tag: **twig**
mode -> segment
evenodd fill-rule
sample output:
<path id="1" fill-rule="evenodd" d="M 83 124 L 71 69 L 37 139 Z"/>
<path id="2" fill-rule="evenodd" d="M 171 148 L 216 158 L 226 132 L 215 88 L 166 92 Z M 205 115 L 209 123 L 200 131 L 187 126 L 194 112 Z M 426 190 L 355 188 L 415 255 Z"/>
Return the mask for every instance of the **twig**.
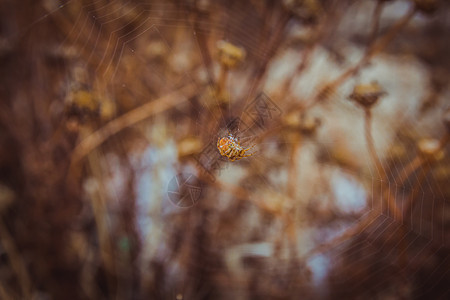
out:
<path id="1" fill-rule="evenodd" d="M 369 58 L 376 54 L 377 53 L 383 50 L 394 38 L 409 22 L 415 14 L 417 10 L 415 6 L 414 6 L 399 20 L 382 36 L 375 42 L 368 52 L 366 56 Z"/>
<path id="2" fill-rule="evenodd" d="M 267 53 L 259 68 L 258 67 L 254 74 L 254 79 L 247 96 L 245 101 L 243 101 L 244 105 L 241 107 L 246 107 L 248 100 L 252 98 L 259 87 L 263 79 L 266 74 L 266 70 L 269 62 L 272 57 L 276 54 L 277 50 L 282 43 L 282 40 L 284 36 L 284 31 L 288 23 L 292 16 L 289 12 L 288 14 L 284 15 L 277 25 L 267 44 Z"/>
<path id="3" fill-rule="evenodd" d="M 418 154 L 402 171 L 400 175 L 396 178 L 395 182 L 402 186 L 412 173 L 413 173 L 425 163 L 426 161 L 422 156 Z M 450 140 L 450 134 L 445 134 L 441 139 L 439 143 L 439 146 L 436 151 L 441 151 L 446 145 Z"/>
<path id="4" fill-rule="evenodd" d="M 297 174 L 298 155 L 300 151 L 301 145 L 301 138 L 299 135 L 298 137 L 294 137 L 295 139 L 293 143 L 292 148 L 290 160 L 291 161 L 288 172 L 289 176 L 288 179 L 287 190 L 287 194 L 290 199 L 294 199 L 296 190 L 296 181 L 298 177 Z"/>
<path id="5" fill-rule="evenodd" d="M 94 149 L 100 145 L 113 135 L 126 128 L 146 119 L 151 116 L 165 111 L 185 101 L 197 92 L 197 88 L 195 84 L 190 84 L 178 90 L 134 109 L 111 121 L 87 137 L 79 144 L 75 148 L 72 155 L 71 168 L 76 164 Z"/>
<path id="6" fill-rule="evenodd" d="M 373 56 L 384 49 L 392 40 L 395 36 L 411 19 L 414 15 L 416 11 L 415 6 L 407 13 L 396 23 L 383 35 L 373 42 L 359 62 L 345 71 L 339 76 L 334 80 L 324 85 L 324 88 L 320 89 L 319 91 L 312 99 L 309 104 L 297 106 L 295 109 L 305 110 L 306 108 L 310 108 L 318 103 L 322 98 L 324 92 L 328 90 L 333 91 L 339 86 L 352 76 L 356 74 L 360 69 L 368 63 Z"/>
<path id="7" fill-rule="evenodd" d="M 14 242 L 5 225 L 2 218 L 0 218 L 0 242 L 5 250 L 10 260 L 11 266 L 15 273 L 18 281 L 21 288 L 24 299 L 31 299 L 31 281 L 24 262 L 21 257 L 16 248 Z"/>
<path id="8" fill-rule="evenodd" d="M 384 6 L 384 2 L 382 1 L 377 1 L 377 3 L 373 14 L 372 25 L 371 33 L 370 33 L 368 46 L 372 45 L 375 40 L 379 29 L 380 17 Z"/>
<path id="9" fill-rule="evenodd" d="M 213 180 L 208 176 L 204 175 L 204 171 L 197 164 L 196 167 L 198 171 L 198 175 L 200 179 L 206 182 L 219 189 L 231 194 L 237 199 L 246 201 L 250 202 L 258 207 L 262 211 L 269 214 L 277 217 L 281 217 L 280 213 L 275 210 L 268 207 L 260 202 L 259 202 L 252 198 L 248 191 L 245 189 L 235 185 L 226 183 L 217 178 Z"/>
<path id="10" fill-rule="evenodd" d="M 382 164 L 380 159 L 377 154 L 376 151 L 372 134 L 371 129 L 372 120 L 372 116 L 370 108 L 365 108 L 365 138 L 368 148 L 371 159 L 375 166 L 377 170 L 378 175 L 380 178 L 380 182 L 383 183 L 383 181 L 388 179 L 386 172 Z M 395 203 L 395 198 L 392 194 L 389 188 L 388 188 L 386 193 L 382 193 L 382 202 L 386 202 L 388 211 L 392 211 L 396 220 L 401 216 Z M 383 210 L 382 206 L 380 210 Z"/>
<path id="11" fill-rule="evenodd" d="M 374 163 L 381 181 L 386 178 L 386 173 L 384 168 L 382 165 L 381 161 L 377 155 L 371 130 L 372 120 L 372 114 L 370 108 L 365 108 L 365 119 L 364 123 L 365 123 L 364 127 L 365 133 L 365 138 L 371 159 L 373 163 Z"/>
<path id="12" fill-rule="evenodd" d="M 416 196 L 419 191 L 419 184 L 425 178 L 427 173 L 431 168 L 431 163 L 434 161 L 429 161 L 419 154 L 418 154 L 404 170 L 401 175 L 399 180 L 401 187 L 407 179 L 412 173 L 417 171 L 421 167 L 422 167 L 424 163 L 427 163 L 420 174 L 416 181 L 418 183 L 414 185 L 412 190 L 406 200 L 406 203 L 403 209 L 404 213 L 414 206 L 414 200 Z M 445 134 L 441 139 L 439 143 L 439 147 L 434 151 L 438 152 L 442 150 L 450 140 L 450 134 Z"/>
<path id="13" fill-rule="evenodd" d="M 218 82 L 218 93 L 219 97 L 223 97 L 225 92 L 226 88 L 228 73 L 229 73 L 228 70 L 229 70 L 226 66 L 222 65 L 221 68 L 219 77 Z"/>

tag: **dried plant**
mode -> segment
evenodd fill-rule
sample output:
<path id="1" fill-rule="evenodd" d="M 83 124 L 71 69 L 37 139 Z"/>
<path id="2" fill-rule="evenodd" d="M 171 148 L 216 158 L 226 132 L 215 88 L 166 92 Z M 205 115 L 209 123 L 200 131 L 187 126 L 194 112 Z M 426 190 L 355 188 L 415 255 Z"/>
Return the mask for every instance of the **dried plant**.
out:
<path id="1" fill-rule="evenodd" d="M 0 141 L 0 299 L 300 299 L 447 299 L 450 295 L 450 221 L 449 96 L 450 4 L 437 0 L 354 0 L 213 1 L 209 0 L 133 1 L 116 0 L 6 1 L 0 4 Z"/>

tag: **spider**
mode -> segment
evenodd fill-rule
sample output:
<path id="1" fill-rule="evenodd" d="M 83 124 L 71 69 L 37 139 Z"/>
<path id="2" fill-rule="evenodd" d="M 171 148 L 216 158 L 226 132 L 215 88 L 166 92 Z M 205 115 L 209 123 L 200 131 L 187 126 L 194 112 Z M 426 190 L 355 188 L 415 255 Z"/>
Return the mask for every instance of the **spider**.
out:
<path id="1" fill-rule="evenodd" d="M 230 133 L 228 133 L 228 136 L 224 137 L 218 139 L 217 146 L 219 151 L 222 156 L 226 156 L 231 161 L 233 161 L 241 159 L 245 157 L 249 157 L 253 155 L 253 153 L 251 154 L 245 154 L 248 150 L 252 149 L 255 145 L 253 145 L 249 148 L 245 149 L 240 145 L 237 138 L 235 137 Z"/>

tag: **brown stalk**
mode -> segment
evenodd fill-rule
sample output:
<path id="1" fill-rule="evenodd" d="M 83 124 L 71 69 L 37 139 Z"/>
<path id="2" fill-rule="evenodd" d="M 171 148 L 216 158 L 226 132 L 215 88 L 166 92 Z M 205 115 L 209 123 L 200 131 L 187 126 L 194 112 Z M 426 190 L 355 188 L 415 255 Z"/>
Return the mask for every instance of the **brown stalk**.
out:
<path id="1" fill-rule="evenodd" d="M 81 160 L 89 153 L 108 139 L 122 130 L 146 119 L 151 116 L 165 111 L 185 101 L 196 93 L 197 89 L 195 84 L 190 84 L 178 90 L 136 108 L 109 122 L 80 142 L 75 148 L 72 154 L 71 166 L 73 166 Z"/>
<path id="2" fill-rule="evenodd" d="M 402 170 L 402 171 L 400 175 L 394 180 L 395 183 L 401 186 L 405 183 L 405 181 L 427 161 L 424 157 L 419 154 Z M 446 145 L 450 140 L 450 134 L 446 134 L 441 138 L 439 148 L 435 151 L 441 151 Z"/>
<path id="3" fill-rule="evenodd" d="M 406 213 L 413 208 L 415 202 L 414 201 L 421 187 L 420 183 L 425 179 L 428 172 L 431 168 L 431 165 L 427 164 L 422 170 L 418 176 L 418 177 L 415 184 L 414 184 L 412 189 L 405 201 L 407 201 L 406 202 L 403 207 L 403 218 L 405 213 Z"/>
<path id="4" fill-rule="evenodd" d="M 32 286 L 28 272 L 24 262 L 19 253 L 15 245 L 13 238 L 8 231 L 4 223 L 2 218 L 0 218 L 0 242 L 8 256 L 10 260 L 11 266 L 15 273 L 21 289 L 24 299 L 31 299 L 31 288 Z"/>
<path id="5" fill-rule="evenodd" d="M 266 213 L 280 217 L 277 212 L 263 205 L 259 202 L 254 200 L 246 190 L 238 186 L 226 183 L 218 179 L 212 180 L 210 177 L 203 175 L 203 171 L 197 166 L 199 173 L 199 177 L 213 186 L 219 189 L 231 194 L 237 199 L 251 202 L 255 205 L 262 211 Z"/>
<path id="6" fill-rule="evenodd" d="M 371 110 L 370 108 L 366 108 L 364 109 L 365 115 L 364 128 L 365 134 L 365 138 L 371 159 L 375 166 L 379 177 L 381 181 L 382 180 L 386 179 L 386 173 L 384 168 L 376 152 L 376 151 L 372 134 L 371 125 L 372 127 L 372 115 Z"/>
<path id="7" fill-rule="evenodd" d="M 314 43 L 314 44 L 307 47 L 302 53 L 302 55 L 301 60 L 295 71 L 293 75 L 289 76 L 289 78 L 285 81 L 280 89 L 281 90 L 281 94 L 279 95 L 279 99 L 283 100 L 287 95 L 289 95 L 291 99 L 290 92 L 294 78 L 298 78 L 304 70 L 308 64 L 310 56 L 311 56 L 314 50 L 317 43 Z M 293 101 L 293 99 L 290 100 Z"/>
<path id="8" fill-rule="evenodd" d="M 369 48 L 371 44 L 372 45 L 376 38 L 377 32 L 378 34 L 380 20 L 381 14 L 384 6 L 384 2 L 382 1 L 377 1 L 377 3 L 374 11 L 372 20 L 373 20 L 371 31 L 369 38 L 369 44 L 368 42 Z"/>
<path id="9" fill-rule="evenodd" d="M 402 187 L 404 183 L 411 174 L 415 172 L 421 167 L 422 167 L 424 163 L 428 163 L 423 167 L 423 169 L 416 181 L 412 190 L 406 200 L 406 203 L 403 209 L 404 213 L 414 206 L 414 201 L 420 188 L 420 184 L 425 178 L 427 173 L 431 168 L 433 162 L 423 158 L 423 157 L 418 154 L 404 170 L 399 179 L 399 183 Z M 446 134 L 441 138 L 439 146 L 436 150 L 436 152 L 442 151 L 442 150 L 450 140 L 450 134 Z"/>
<path id="10" fill-rule="evenodd" d="M 205 67 L 208 77 L 208 84 L 213 87 L 215 82 L 213 69 L 212 58 L 210 52 L 208 48 L 208 35 L 201 30 L 201 24 L 209 19 L 209 15 L 203 12 L 197 10 L 195 13 L 194 22 L 194 27 L 195 31 L 194 32 L 200 51 L 203 63 L 204 63 Z"/>
<path id="11" fill-rule="evenodd" d="M 296 181 L 298 177 L 297 174 L 298 155 L 301 147 L 301 137 L 296 137 L 295 140 L 292 145 L 292 149 L 290 159 L 291 163 L 292 162 L 289 167 L 288 173 L 289 175 L 288 179 L 287 194 L 290 199 L 294 199 L 296 194 Z"/>
<path id="12" fill-rule="evenodd" d="M 269 40 L 266 48 L 267 50 L 266 55 L 260 66 L 256 71 L 254 75 L 254 79 L 246 99 L 244 107 L 245 107 L 247 100 L 253 98 L 255 93 L 258 89 L 265 75 L 268 64 L 270 60 L 275 54 L 278 48 L 281 44 L 281 42 L 284 37 L 284 31 L 286 26 L 291 18 L 291 14 L 287 14 L 280 20 L 275 29 Z"/>
<path id="13" fill-rule="evenodd" d="M 370 58 L 377 53 L 381 51 L 386 48 L 386 47 L 395 37 L 410 21 L 417 11 L 415 5 L 382 36 L 374 42 L 367 54 L 367 57 Z"/>
<path id="14" fill-rule="evenodd" d="M 395 217 L 399 220 L 404 221 L 405 215 L 408 211 L 412 212 L 415 202 L 414 200 L 420 190 L 420 184 L 426 177 L 426 175 L 431 168 L 431 162 L 419 154 L 403 169 L 403 172 L 397 178 L 394 182 L 399 181 L 400 186 L 403 186 L 404 183 L 410 176 L 413 173 L 418 169 L 426 162 L 429 162 L 422 170 L 417 179 L 412 189 L 409 194 L 406 198 L 405 203 L 402 208 L 401 213 L 397 208 L 394 202 L 392 204 L 395 209 L 394 212 Z M 400 252 L 399 262 L 401 266 L 405 267 L 407 264 L 407 244 L 405 240 L 401 245 L 403 251 Z M 441 138 L 439 147 L 436 151 L 441 151 L 449 140 L 449 134 L 446 134 Z M 402 226 L 402 233 L 404 237 L 407 233 L 409 229 L 405 227 L 407 226 Z M 387 190 L 388 196 L 392 198 L 392 194 L 390 189 Z M 388 200 L 388 204 L 390 203 Z"/>
<path id="15" fill-rule="evenodd" d="M 329 29 L 332 25 L 337 26 L 343 13 L 330 13 L 325 17 L 324 16 L 324 21 L 318 24 L 316 29 L 311 38 L 311 42 L 307 45 L 305 50 L 302 52 L 302 56 L 300 62 L 292 76 L 289 76 L 288 80 L 284 83 L 281 89 L 281 93 L 280 99 L 283 99 L 289 92 L 293 82 L 294 78 L 298 78 L 306 68 L 313 53 L 316 48 L 322 40 L 326 34 Z M 338 8 L 338 2 L 334 2 L 330 10 L 332 12 L 336 11 Z M 294 99 L 289 99 L 288 103 L 294 101 Z"/>
<path id="16" fill-rule="evenodd" d="M 226 84 L 228 76 L 229 70 L 225 65 L 222 65 L 221 68 L 218 83 L 218 93 L 220 97 L 223 97 L 225 92 Z"/>
<path id="17" fill-rule="evenodd" d="M 371 126 L 372 122 L 372 114 L 370 108 L 365 108 L 365 138 L 371 159 L 377 171 L 381 184 L 384 180 L 388 180 L 386 172 L 376 151 L 372 134 Z M 392 211 L 396 219 L 401 215 L 397 208 L 395 204 L 395 198 L 392 194 L 388 188 L 387 192 L 382 194 L 382 202 L 386 202 L 388 211 Z M 382 206 L 380 210 L 383 210 Z"/>
<path id="18" fill-rule="evenodd" d="M 416 12 L 415 8 L 411 10 L 390 29 L 385 35 L 381 36 L 378 40 L 373 42 L 373 46 L 369 47 L 364 57 L 353 67 L 346 71 L 335 80 L 324 86 L 327 88 L 335 88 L 344 82 L 348 78 L 359 70 L 373 55 L 382 50 L 409 21 Z M 339 236 L 327 243 L 321 245 L 313 249 L 303 257 L 309 257 L 314 254 L 323 252 L 353 236 L 368 226 L 369 226 L 380 212 L 377 206 L 365 218 L 354 227 L 348 230 L 342 235 Z M 374 147 L 370 128 L 371 114 L 366 112 L 365 131 L 369 150 L 371 157 L 374 162 L 376 167 L 380 175 L 381 173 L 385 179 L 385 173 L 380 161 L 379 160 Z M 296 108 L 303 110 L 311 107 L 317 103 L 323 90 L 320 90 L 318 94 L 314 97 L 312 102 L 308 105 L 304 106 L 302 105 Z M 395 215 L 399 215 L 395 206 L 390 205 L 391 211 L 392 209 Z M 374 19 L 373 32 L 378 26 L 378 21 Z M 393 203 L 392 201 L 388 201 L 388 204 Z M 375 16 L 378 14 L 375 10 Z"/>
<path id="19" fill-rule="evenodd" d="M 400 31 L 403 27 L 407 25 L 416 12 L 415 7 L 408 12 L 389 29 L 386 33 L 375 40 L 372 43 L 368 48 L 364 56 L 360 60 L 359 62 L 345 71 L 338 77 L 334 80 L 324 85 L 324 88 L 320 89 L 319 91 L 308 104 L 304 107 L 298 107 L 295 109 L 303 109 L 310 108 L 318 103 L 321 99 L 324 91 L 329 90 L 333 91 L 346 81 L 348 79 L 355 75 L 359 70 L 369 62 L 374 55 L 382 51 L 393 39 Z M 373 33 L 376 29 L 379 21 L 375 19 L 373 25 Z"/>
<path id="20" fill-rule="evenodd" d="M 302 137 L 299 135 L 295 137 L 295 140 L 292 146 L 291 159 L 291 163 L 288 171 L 289 177 L 288 175 L 287 197 L 283 201 L 289 201 L 294 202 L 296 195 L 296 185 L 298 177 L 298 158 L 302 143 Z M 295 217 L 292 216 L 292 212 L 288 205 L 286 205 L 283 210 L 284 215 L 283 219 L 285 223 L 285 230 L 282 234 L 286 234 L 290 245 L 291 251 L 293 258 L 296 256 L 297 243 L 296 242 L 297 232 L 295 224 Z"/>
<path id="21" fill-rule="evenodd" d="M 102 171 L 100 169 L 99 162 L 101 161 L 97 151 L 94 151 L 88 155 L 88 158 L 90 169 L 99 187 L 92 193 L 90 198 L 96 225 L 98 231 L 99 247 L 99 254 L 102 262 L 108 272 L 107 276 L 108 278 L 108 284 L 112 294 L 114 290 L 114 282 L 112 277 L 114 273 L 115 266 L 112 243 L 111 240 L 112 238 L 109 226 L 109 216 L 107 211 L 105 195 L 106 195 L 106 190 L 104 184 L 104 179 L 102 175 Z"/>

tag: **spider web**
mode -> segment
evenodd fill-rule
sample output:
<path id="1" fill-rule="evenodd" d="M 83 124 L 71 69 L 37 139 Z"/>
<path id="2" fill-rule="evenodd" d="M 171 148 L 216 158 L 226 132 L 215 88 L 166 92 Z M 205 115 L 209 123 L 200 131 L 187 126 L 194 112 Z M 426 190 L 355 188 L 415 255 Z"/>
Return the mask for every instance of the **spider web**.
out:
<path id="1" fill-rule="evenodd" d="M 281 130 L 282 119 L 290 113 L 282 99 L 277 98 L 276 88 L 299 61 L 298 48 L 279 49 L 266 67 L 264 79 L 256 86 L 254 75 L 270 53 L 270 49 L 260 47 L 264 18 L 250 16 L 246 10 L 251 4 L 222 5 L 217 3 L 204 4 L 208 11 L 221 11 L 211 16 L 200 10 L 195 12 L 193 6 L 135 1 L 97 1 L 88 3 L 73 1 L 42 1 L 45 13 L 21 33 L 29 32 L 50 18 L 68 29 L 65 41 L 55 47 L 65 54 L 75 47 L 75 53 L 72 58 L 87 69 L 93 86 L 97 81 L 115 100 L 124 95 L 133 108 L 172 91 L 191 81 L 198 85 L 199 98 L 174 108 L 170 116 L 186 128 L 167 125 L 167 134 L 172 137 L 172 149 L 183 134 L 200 136 L 210 158 L 221 165 L 207 171 L 220 182 L 242 187 L 255 195 L 266 195 L 272 203 L 285 201 L 296 211 L 295 216 L 307 220 L 307 226 L 297 223 L 296 255 L 305 260 L 312 273 L 312 283 L 320 290 L 355 283 L 346 293 L 363 293 L 367 289 L 387 296 L 392 288 L 388 281 L 401 284 L 398 292 L 408 298 L 414 295 L 412 278 L 423 276 L 424 270 L 418 267 L 424 256 L 442 260 L 428 263 L 429 272 L 439 275 L 422 282 L 418 290 L 425 293 L 448 280 L 449 260 L 446 224 L 448 217 L 448 191 L 442 189 L 444 163 L 433 166 L 424 177 L 416 170 L 402 182 L 397 181 L 407 165 L 417 156 L 416 139 L 433 134 L 440 130 L 437 119 L 416 122 L 420 97 L 425 91 L 424 83 L 427 74 L 417 61 L 397 62 L 395 57 L 374 58 L 374 64 L 340 87 L 331 101 L 312 108 L 310 113 L 321 118 L 322 123 L 315 137 L 303 139 L 295 157 L 290 154 L 295 142 Z M 345 100 L 355 83 L 377 80 L 389 93 L 374 109 L 372 131 L 377 152 L 382 161 L 386 179 L 374 166 L 368 153 L 364 130 L 364 112 Z M 300 101 L 307 99 L 320 89 L 323 83 L 341 73 L 346 68 L 333 61 L 327 48 L 319 48 L 313 54 L 309 65 L 292 89 Z M 217 96 L 207 95 L 220 72 L 215 46 L 222 39 L 243 48 L 247 54 L 244 65 L 231 71 L 226 86 L 229 104 L 224 111 L 216 108 L 222 105 Z M 160 190 L 138 187 L 141 204 L 146 215 L 155 213 L 155 203 L 164 198 L 166 184 L 180 170 L 200 175 L 193 162 L 185 163 L 177 160 L 175 150 L 166 150 L 170 153 L 163 174 L 148 176 L 139 181 L 141 186 L 151 180 L 160 183 Z M 258 153 L 250 158 L 231 164 L 206 147 L 213 147 L 225 129 L 232 129 L 246 146 L 271 130 L 277 133 L 257 141 Z M 231 201 L 226 191 L 217 191 L 211 186 L 203 186 L 202 201 L 208 197 L 224 203 L 217 203 L 218 211 L 223 211 Z M 153 219 L 140 225 L 153 226 L 163 233 L 146 248 L 150 253 L 158 248 L 155 244 L 167 244 L 165 236 L 170 234 L 165 221 Z M 411 200 L 414 204 L 397 220 L 382 198 L 386 191 L 390 192 L 401 209 Z M 267 124 L 257 127 L 250 109 L 260 95 L 266 95 L 264 114 L 255 115 Z M 158 149 L 152 148 L 146 152 L 149 162 L 145 167 L 149 172 L 160 164 L 154 157 L 165 158 Z M 296 187 L 293 199 L 287 200 L 287 187 L 290 177 L 288 170 L 295 163 Z M 247 239 L 241 242 L 251 250 L 238 251 L 243 258 L 263 248 Z M 324 251 L 313 251 L 340 236 L 345 237 Z M 265 246 L 274 242 L 274 234 L 258 238 Z M 332 215 L 332 222 L 323 221 L 320 211 Z M 235 248 L 229 244 L 224 246 L 223 253 L 232 253 Z M 368 280 L 358 284 L 361 275 L 377 283 L 368 285 Z M 278 116 L 272 116 L 269 105 L 276 105 Z M 142 232 L 145 241 L 153 229 L 147 228 Z M 355 47 L 348 51 L 358 56 L 363 51 Z M 397 277 L 382 277 L 392 269 Z M 271 256 L 269 251 L 258 255 L 268 260 Z M 182 67 L 175 71 L 167 71 L 177 64 Z M 255 221 L 252 228 L 266 227 Z M 347 60 L 351 61 L 354 55 L 349 53 Z M 260 270 L 270 274 L 271 268 Z M 263 6 L 255 4 L 255 11 Z M 318 213 L 318 221 L 311 220 Z M 304 258 L 311 250 L 314 254 Z"/>

